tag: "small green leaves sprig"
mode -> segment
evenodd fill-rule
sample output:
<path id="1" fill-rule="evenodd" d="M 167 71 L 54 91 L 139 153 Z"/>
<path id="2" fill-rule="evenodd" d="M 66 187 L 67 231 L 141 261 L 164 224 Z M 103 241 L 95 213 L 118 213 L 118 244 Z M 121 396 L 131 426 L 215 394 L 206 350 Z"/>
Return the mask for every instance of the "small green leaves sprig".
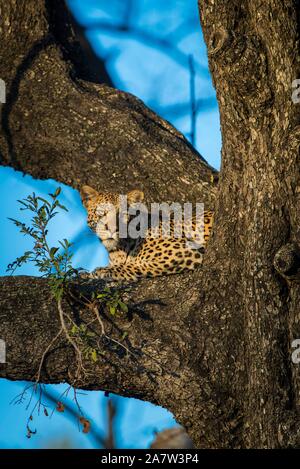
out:
<path id="1" fill-rule="evenodd" d="M 105 287 L 102 292 L 97 294 L 96 297 L 98 299 L 99 303 L 105 306 L 108 310 L 111 315 L 116 315 L 119 313 L 123 312 L 127 313 L 128 312 L 128 308 L 127 304 L 122 301 L 122 295 L 120 291 L 116 289 L 117 290 L 114 290 L 108 287 Z"/>
<path id="2" fill-rule="evenodd" d="M 18 220 L 9 218 L 19 229 L 21 233 L 32 238 L 34 243 L 33 248 L 19 257 L 7 267 L 7 271 L 13 274 L 17 268 L 21 267 L 25 263 L 31 262 L 37 267 L 44 277 L 48 278 L 52 292 L 56 300 L 61 300 L 67 282 L 77 276 L 81 269 L 76 269 L 72 267 L 72 260 L 73 254 L 70 250 L 72 244 L 66 239 L 57 242 L 61 246 L 50 246 L 48 240 L 48 228 L 49 222 L 58 214 L 58 208 L 68 212 L 66 207 L 60 203 L 59 196 L 62 188 L 58 187 L 53 194 L 49 193 L 50 201 L 38 196 L 34 193 L 21 200 L 17 200 L 21 206 L 19 210 L 25 210 L 32 213 L 31 222 L 29 226 Z"/>
<path id="3" fill-rule="evenodd" d="M 28 224 L 15 219 L 9 218 L 19 229 L 21 233 L 33 239 L 33 248 L 27 251 L 8 266 L 7 270 L 13 274 L 17 268 L 28 262 L 32 262 L 49 282 L 52 293 L 57 302 L 62 330 L 64 331 L 68 340 L 76 351 L 78 363 L 78 370 L 83 370 L 82 358 L 89 359 L 93 362 L 97 361 L 96 335 L 83 324 L 77 324 L 73 323 L 73 327 L 69 330 L 66 319 L 71 320 L 65 315 L 62 305 L 62 298 L 64 294 L 68 294 L 69 298 L 78 301 L 88 308 L 93 311 L 101 328 L 102 337 L 126 349 L 126 347 L 118 341 L 108 336 L 105 331 L 104 323 L 99 310 L 107 310 L 110 315 L 119 317 L 121 313 L 128 313 L 128 307 L 122 299 L 123 291 L 107 287 L 100 292 L 92 292 L 92 299 L 86 298 L 80 293 L 74 295 L 73 287 L 76 280 L 80 282 L 79 274 L 83 269 L 75 269 L 72 265 L 73 254 L 71 250 L 72 244 L 66 238 L 58 242 L 59 246 L 53 246 L 49 244 L 48 230 L 50 221 L 57 215 L 59 209 L 68 211 L 66 207 L 60 203 L 59 198 L 62 189 L 57 188 L 53 194 L 49 193 L 50 201 L 33 193 L 22 200 L 18 200 L 21 206 L 20 210 L 25 210 L 30 212 L 32 216 Z M 37 381 L 39 381 L 41 368 L 44 360 L 45 351 L 40 364 Z M 124 340 L 128 333 L 124 333 L 120 340 Z"/>
<path id="4" fill-rule="evenodd" d="M 33 412 L 43 406 L 42 400 L 43 390 L 40 380 L 44 359 L 62 333 L 74 349 L 77 361 L 76 378 L 86 373 L 85 362 L 89 361 L 93 363 L 97 362 L 100 356 L 104 356 L 106 352 L 105 344 L 110 351 L 114 348 L 123 350 L 128 354 L 135 355 L 123 342 L 128 334 L 126 330 L 118 340 L 106 334 L 104 321 L 102 314 L 106 309 L 112 316 L 118 316 L 123 312 L 128 312 L 128 308 L 122 299 L 122 292 L 108 287 L 100 292 L 94 292 L 86 298 L 81 291 L 74 291 L 74 282 L 81 283 L 80 272 L 85 269 L 75 269 L 72 265 L 72 244 L 66 239 L 57 242 L 57 246 L 49 243 L 49 224 L 60 210 L 69 211 L 58 199 L 62 188 L 57 188 L 54 193 L 49 193 L 49 199 L 38 196 L 34 193 L 19 201 L 21 210 L 30 212 L 31 217 L 28 223 L 11 218 L 10 219 L 24 235 L 28 236 L 33 240 L 32 249 L 25 252 L 7 267 L 7 271 L 12 274 L 20 267 L 29 262 L 36 266 L 43 277 L 47 278 L 53 295 L 56 300 L 61 327 L 58 333 L 42 353 L 35 381 L 32 385 L 38 396 L 27 423 L 27 437 L 30 438 L 37 431 L 31 429 L 30 423 L 33 418 Z M 82 321 L 75 322 L 64 310 L 62 299 L 65 294 L 67 298 L 76 301 L 94 313 L 94 319 L 87 324 Z M 90 421 L 84 418 L 76 397 L 76 388 L 74 398 L 79 411 L 79 421 L 83 428 L 83 433 L 88 433 L 90 429 Z M 93 330 L 90 325 L 95 322 L 99 323 L 101 335 Z M 60 399 L 56 407 L 57 412 L 64 412 L 65 407 Z M 48 411 L 44 405 L 44 413 L 48 416 Z M 33 393 L 29 400 L 28 407 L 32 401 Z M 20 401 L 23 400 L 24 392 Z"/>
<path id="5" fill-rule="evenodd" d="M 76 325 L 75 323 L 70 330 L 70 335 L 77 338 L 77 339 L 82 345 L 82 351 L 83 355 L 86 359 L 90 359 L 93 362 L 97 362 L 98 358 L 97 349 L 89 343 L 94 341 L 96 335 L 93 331 L 89 330 L 85 324 Z"/>

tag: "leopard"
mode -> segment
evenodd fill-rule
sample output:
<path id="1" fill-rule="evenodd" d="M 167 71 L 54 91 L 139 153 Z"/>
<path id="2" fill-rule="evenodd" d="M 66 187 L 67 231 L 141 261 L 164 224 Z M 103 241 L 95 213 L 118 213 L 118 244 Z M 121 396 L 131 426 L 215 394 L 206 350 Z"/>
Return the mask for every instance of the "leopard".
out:
<path id="1" fill-rule="evenodd" d="M 128 210 L 123 210 L 120 203 L 120 194 L 116 192 L 99 192 L 86 184 L 80 188 L 81 199 L 87 213 L 87 223 L 90 228 L 97 236 L 109 253 L 109 266 L 97 268 L 92 272 L 87 272 L 84 278 L 97 279 L 103 279 L 109 281 L 135 281 L 140 279 L 180 273 L 198 268 L 202 263 L 206 245 L 211 235 L 213 223 L 214 212 L 210 210 L 205 210 L 203 220 L 199 232 L 195 231 L 196 223 L 193 217 L 190 225 L 194 230 L 192 239 L 186 235 L 186 230 L 182 232 L 180 237 L 176 233 L 176 220 L 171 216 L 169 230 L 166 234 L 161 218 L 155 228 L 147 225 L 144 232 L 139 236 L 132 236 L 128 233 L 124 236 L 120 237 L 120 221 L 128 224 L 132 219 L 129 209 L 135 207 L 144 202 L 145 196 L 142 190 L 134 189 L 126 193 Z M 118 218 L 119 222 L 113 221 Z"/>

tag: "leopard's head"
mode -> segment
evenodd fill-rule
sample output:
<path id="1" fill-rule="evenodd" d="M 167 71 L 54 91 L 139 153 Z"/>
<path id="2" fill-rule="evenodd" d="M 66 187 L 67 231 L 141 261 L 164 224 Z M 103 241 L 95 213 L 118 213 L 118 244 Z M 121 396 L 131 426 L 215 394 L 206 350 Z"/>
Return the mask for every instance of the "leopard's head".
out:
<path id="1" fill-rule="evenodd" d="M 128 215 L 127 210 L 124 210 L 124 196 L 118 193 L 104 192 L 99 192 L 89 186 L 86 185 L 81 187 L 80 193 L 83 204 L 87 211 L 88 217 L 88 224 L 101 240 L 109 252 L 116 250 L 118 247 L 120 236 L 119 232 L 120 228 L 120 220 L 127 224 L 128 220 Z M 136 204 L 141 203 L 144 199 L 144 193 L 139 190 L 132 190 L 126 194 L 127 200 L 126 202 L 127 208 Z"/>

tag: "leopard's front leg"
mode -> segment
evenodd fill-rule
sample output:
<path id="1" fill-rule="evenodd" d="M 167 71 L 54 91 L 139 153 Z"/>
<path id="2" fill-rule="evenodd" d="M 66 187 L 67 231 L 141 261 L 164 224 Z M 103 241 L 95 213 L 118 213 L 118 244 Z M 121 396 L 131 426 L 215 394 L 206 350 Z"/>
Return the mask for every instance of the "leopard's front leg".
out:
<path id="1" fill-rule="evenodd" d="M 84 274 L 82 277 L 92 279 L 102 279 L 108 281 L 120 281 L 124 280 L 133 281 L 145 276 L 139 267 L 138 267 L 133 264 L 127 263 L 129 264 L 124 264 L 108 267 L 95 269 L 93 272 Z"/>

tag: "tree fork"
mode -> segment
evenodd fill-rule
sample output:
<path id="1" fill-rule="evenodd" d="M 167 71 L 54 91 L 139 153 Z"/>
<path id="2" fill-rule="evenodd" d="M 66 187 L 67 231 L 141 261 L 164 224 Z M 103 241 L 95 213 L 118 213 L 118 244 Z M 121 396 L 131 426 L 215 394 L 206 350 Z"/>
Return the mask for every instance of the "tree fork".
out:
<path id="1" fill-rule="evenodd" d="M 291 100 L 291 83 L 299 74 L 299 2 L 289 0 L 285 2 L 267 1 L 207 0 L 200 2 L 201 20 L 220 109 L 223 142 L 222 163 L 218 192 L 210 181 L 214 172 L 195 152 L 181 134 L 130 95 L 102 86 L 84 82 L 76 77 L 76 66 L 62 52 L 61 38 L 57 38 L 48 24 L 55 15 L 48 15 L 45 1 L 0 2 L 2 32 L 5 38 L 1 43 L 1 77 L 5 79 L 12 94 L 8 104 L 1 108 L 2 116 L 1 154 L 3 162 L 40 178 L 50 177 L 77 187 L 86 183 L 98 189 L 118 189 L 122 191 L 136 187 L 137 180 L 150 201 L 174 200 L 203 202 L 211 207 L 217 195 L 214 233 L 208 248 L 203 269 L 192 273 L 138 282 L 131 299 L 135 312 L 130 327 L 132 342 L 144 352 L 143 364 L 148 372 L 138 373 L 132 364 L 113 356 L 110 366 L 103 364 L 88 383 L 78 384 L 89 389 L 102 389 L 145 399 L 168 408 L 188 431 L 197 447 L 299 447 L 298 429 L 299 372 L 291 362 L 290 344 L 299 334 L 299 288 L 296 282 L 288 283 L 274 268 L 274 257 L 281 247 L 291 242 L 299 243 L 299 108 Z M 10 279 L 3 277 L 1 281 L 2 319 L 0 335 L 8 338 L 8 365 L 1 365 L 1 376 L 13 379 L 28 379 L 35 366 L 35 356 L 50 342 L 49 332 L 57 333 L 55 310 L 50 300 L 46 283 L 40 279 L 17 277 Z M 43 377 L 45 383 L 69 380 L 69 362 L 64 349 L 59 348 L 49 359 Z M 20 67 L 33 44 L 48 37 L 50 31 L 50 40 Z M 27 346 L 20 351 L 25 336 Z M 159 361 L 156 369 L 152 359 Z"/>

